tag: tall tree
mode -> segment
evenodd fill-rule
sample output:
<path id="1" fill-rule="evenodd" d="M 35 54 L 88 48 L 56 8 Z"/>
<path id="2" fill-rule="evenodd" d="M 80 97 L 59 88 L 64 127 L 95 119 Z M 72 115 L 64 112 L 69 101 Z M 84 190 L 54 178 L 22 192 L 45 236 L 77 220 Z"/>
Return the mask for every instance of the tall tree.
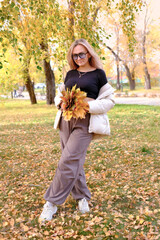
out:
<path id="1" fill-rule="evenodd" d="M 54 103 L 55 91 L 55 77 L 53 69 L 51 66 L 51 61 L 50 48 L 54 49 L 54 45 L 58 43 L 59 41 L 59 34 L 61 27 L 61 19 L 59 11 L 59 5 L 56 1 L 50 0 L 44 1 L 38 0 L 34 2 L 32 1 L 28 1 L 28 7 L 31 11 L 32 18 L 36 21 L 36 25 L 37 26 L 33 25 L 34 29 L 34 37 L 37 38 L 38 36 L 38 42 L 37 46 L 40 46 L 40 50 L 39 48 L 35 49 L 37 50 L 35 55 L 34 56 L 39 59 L 39 58 L 42 59 L 44 68 L 44 72 L 46 77 L 46 96 L 47 104 L 52 104 Z"/>
<path id="2" fill-rule="evenodd" d="M 120 41 L 119 30 L 120 32 L 119 27 L 116 23 L 115 29 L 116 33 L 116 41 L 117 55 L 116 59 L 117 71 L 117 86 L 116 86 L 119 91 L 121 87 L 120 82 L 120 77 L 119 62 L 119 48 L 120 46 L 119 45 Z"/>
<path id="3" fill-rule="evenodd" d="M 29 71 L 29 67 L 31 59 L 29 55 L 27 53 L 25 57 L 24 56 L 23 64 L 24 62 L 23 71 L 23 77 L 25 81 L 25 85 L 30 97 L 31 102 L 32 104 L 36 104 L 37 102 L 34 90 L 33 83 L 32 83 Z"/>
<path id="4" fill-rule="evenodd" d="M 1 32 L 4 39 L 2 40 L 2 45 L 5 39 L 8 39 L 7 46 L 7 48 L 10 44 L 15 50 L 19 56 L 19 60 L 23 62 L 23 69 L 22 69 L 24 81 L 25 86 L 29 93 L 30 99 L 32 104 L 36 104 L 37 102 L 30 76 L 29 72 L 29 68 L 31 57 L 31 40 L 28 34 L 29 28 L 28 22 L 29 18 L 25 11 L 22 11 L 21 5 L 19 5 L 16 1 L 16 5 L 13 1 L 6 1 L 1 3 L 2 7 L 1 8 L 1 13 L 4 17 L 1 17 L 2 30 Z"/>
<path id="5" fill-rule="evenodd" d="M 94 22 L 95 13 L 96 9 L 96 2 L 93 0 L 75 0 L 77 1 L 70 0 L 68 2 L 69 22 L 72 30 L 72 34 L 70 34 L 70 40 L 74 40 L 78 38 L 84 38 L 89 41 L 91 45 L 95 48 L 100 49 L 100 41 L 102 41 L 102 37 L 101 37 L 99 32 L 98 32 L 100 29 L 100 25 L 96 22 Z"/>
<path id="6" fill-rule="evenodd" d="M 47 104 L 52 104 L 54 103 L 55 91 L 55 76 L 50 64 L 50 61 L 47 60 L 47 58 L 44 58 L 43 60 L 45 76 L 46 76 L 46 92 Z M 44 44 L 44 43 L 43 41 L 40 45 L 43 51 L 44 50 L 47 54 L 48 50 L 48 44 Z"/>
<path id="7" fill-rule="evenodd" d="M 122 62 L 125 68 L 127 77 L 129 81 L 130 89 L 130 90 L 134 90 L 135 88 L 135 71 L 134 73 L 135 67 L 131 68 L 133 69 L 131 71 L 130 68 L 127 62 L 121 58 L 117 54 L 111 47 L 107 46 L 106 46 L 112 53 L 115 57 L 116 58 L 120 59 L 118 60 Z"/>
<path id="8" fill-rule="evenodd" d="M 151 89 L 151 81 L 149 72 L 147 64 L 146 51 L 146 46 L 147 30 L 149 20 L 148 15 L 148 7 L 146 3 L 146 11 L 144 21 L 144 27 L 142 35 L 142 61 L 144 66 L 145 82 L 145 88 L 147 89 Z"/>
<path id="9" fill-rule="evenodd" d="M 59 41 L 54 37 L 59 35 L 57 33 L 60 25 L 59 18 L 58 3 L 55 4 L 55 1 L 47 0 L 47 3 L 43 1 L 39 0 L 35 1 L 23 0 L 17 0 L 16 2 L 10 1 L 2 2 L 2 11 L 4 16 L 2 20 L 4 25 L 8 18 L 9 19 L 7 24 L 6 31 L 3 31 L 5 37 L 9 37 L 10 41 L 14 48 L 17 48 L 17 54 L 20 50 L 20 59 L 23 60 L 23 54 L 24 48 L 19 49 L 21 48 L 17 45 L 22 42 L 25 47 L 27 46 L 27 52 L 31 51 L 30 52 L 30 58 L 34 58 L 37 64 L 37 68 L 41 69 L 39 62 L 43 59 L 44 63 L 46 77 L 47 95 L 47 103 L 49 104 L 54 103 L 55 91 L 55 79 L 53 71 L 50 65 L 50 57 L 49 53 L 50 43 L 53 38 L 56 44 Z M 25 81 L 30 81 L 30 77 L 26 78 L 25 77 Z M 31 91 L 31 88 L 27 87 L 28 91 Z M 15 41 L 14 45 L 12 44 L 14 39 Z M 29 93 L 31 97 L 34 94 Z M 27 66 L 29 67 L 29 60 Z M 26 72 L 26 66 L 24 71 Z M 34 102 L 31 100 L 32 104 Z M 25 73 L 24 76 L 27 74 Z M 14 33 L 17 32 L 17 34 Z M 23 62 L 26 63 L 26 61 Z M 31 86 L 31 84 L 28 85 Z"/>
<path id="10" fill-rule="evenodd" d="M 135 66 L 130 67 L 130 65 L 125 58 L 120 57 L 120 41 L 121 43 L 120 35 L 120 31 L 124 30 L 123 31 L 123 34 L 127 37 L 125 41 L 127 48 L 127 55 L 130 55 L 130 59 L 132 59 L 132 63 L 134 58 L 135 44 L 135 17 L 136 13 L 142 6 L 142 1 L 137 1 L 133 0 L 129 1 L 122 0 L 118 2 L 110 1 L 106 1 L 108 2 L 101 0 L 103 1 L 99 1 L 99 5 L 97 6 L 97 10 L 95 16 L 97 16 L 97 12 L 101 9 L 101 12 L 105 12 L 107 16 L 106 25 L 107 23 L 105 31 L 107 32 L 108 30 L 109 25 L 112 25 L 112 30 L 115 34 L 116 44 L 116 50 L 111 46 L 104 44 L 112 53 L 114 56 L 116 61 L 117 71 L 117 89 L 120 89 L 120 79 L 119 62 L 121 61 L 124 65 L 129 82 L 130 86 L 130 89 L 135 89 L 135 73 L 134 75 Z M 94 17 L 94 22 L 96 19 L 96 17 Z M 121 51 L 122 53 L 122 48 Z M 128 52 L 129 49 L 129 54 Z"/>

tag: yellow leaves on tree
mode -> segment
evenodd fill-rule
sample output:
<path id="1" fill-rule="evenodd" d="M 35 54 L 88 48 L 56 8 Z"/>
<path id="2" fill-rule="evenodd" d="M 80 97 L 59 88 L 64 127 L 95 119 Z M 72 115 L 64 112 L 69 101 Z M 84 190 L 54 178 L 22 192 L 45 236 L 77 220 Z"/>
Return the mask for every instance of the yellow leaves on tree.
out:
<path id="1" fill-rule="evenodd" d="M 85 118 L 86 113 L 89 111 L 89 106 L 87 102 L 85 102 L 86 94 L 86 93 L 82 91 L 78 88 L 77 89 L 75 84 L 71 90 L 67 89 L 67 90 L 62 92 L 63 96 L 61 97 L 62 101 L 61 108 L 63 112 L 63 116 L 66 121 L 69 121 L 72 117 L 77 119 L 80 118 Z"/>

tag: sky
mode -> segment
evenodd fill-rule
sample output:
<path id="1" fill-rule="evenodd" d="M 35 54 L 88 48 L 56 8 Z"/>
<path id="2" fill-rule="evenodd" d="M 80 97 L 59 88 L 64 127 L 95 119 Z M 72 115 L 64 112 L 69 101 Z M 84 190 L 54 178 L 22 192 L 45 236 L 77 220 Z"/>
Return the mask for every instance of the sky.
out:
<path id="1" fill-rule="evenodd" d="M 160 0 L 146 0 L 149 5 L 148 4 L 149 8 L 147 15 L 147 19 L 149 20 L 148 22 L 150 26 L 150 24 L 155 25 L 159 25 L 160 27 Z M 142 11 L 139 12 L 139 16 L 137 16 L 137 29 L 143 29 L 144 24 L 144 20 L 146 11 L 146 8 L 142 8 Z"/>
<path id="2" fill-rule="evenodd" d="M 153 19 L 157 19 L 160 18 L 160 0 L 151 0 L 151 12 Z"/>

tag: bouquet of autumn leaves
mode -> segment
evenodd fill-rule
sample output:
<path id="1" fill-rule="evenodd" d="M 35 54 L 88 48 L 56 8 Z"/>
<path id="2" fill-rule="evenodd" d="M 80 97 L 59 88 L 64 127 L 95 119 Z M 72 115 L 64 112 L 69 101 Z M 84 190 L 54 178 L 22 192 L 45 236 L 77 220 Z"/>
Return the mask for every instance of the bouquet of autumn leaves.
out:
<path id="1" fill-rule="evenodd" d="M 61 98 L 62 100 L 61 107 L 63 114 L 64 120 L 69 121 L 72 117 L 77 119 L 80 118 L 85 118 L 86 113 L 89 111 L 89 107 L 88 103 L 83 100 L 86 98 L 86 93 L 82 91 L 78 88 L 77 89 L 75 84 L 75 86 L 73 86 L 71 90 L 67 89 L 66 91 L 62 91 L 62 95 Z"/>

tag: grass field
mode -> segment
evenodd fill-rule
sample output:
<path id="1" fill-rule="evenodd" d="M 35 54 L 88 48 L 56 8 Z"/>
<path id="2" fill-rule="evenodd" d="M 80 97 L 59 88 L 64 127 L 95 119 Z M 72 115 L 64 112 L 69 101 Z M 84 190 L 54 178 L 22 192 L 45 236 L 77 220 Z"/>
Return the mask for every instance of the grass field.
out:
<path id="1" fill-rule="evenodd" d="M 38 217 L 41 212 L 44 203 L 43 196 L 52 179 L 59 159 L 61 154 L 58 130 L 54 130 L 53 126 L 56 110 L 54 106 L 47 106 L 44 101 L 36 105 L 31 105 L 29 101 L 13 100 L 7 100 L 0 103 L 0 156 L 1 172 L 0 187 L 1 191 L 0 198 L 0 226 L 1 228 L 0 239 L 24 239 L 22 240 L 35 239 L 41 240 L 52 239 L 89 239 L 102 240 L 100 239 L 156 240 L 160 239 L 160 156 L 160 107 L 132 105 L 116 105 L 109 113 L 112 135 L 92 142 L 88 150 L 85 165 L 85 169 L 87 182 L 92 194 L 92 198 L 90 202 L 91 211 L 84 215 L 80 214 L 77 209 L 77 204 L 70 195 L 64 205 L 58 207 L 58 212 L 52 221 L 43 226 L 38 223 Z"/>

